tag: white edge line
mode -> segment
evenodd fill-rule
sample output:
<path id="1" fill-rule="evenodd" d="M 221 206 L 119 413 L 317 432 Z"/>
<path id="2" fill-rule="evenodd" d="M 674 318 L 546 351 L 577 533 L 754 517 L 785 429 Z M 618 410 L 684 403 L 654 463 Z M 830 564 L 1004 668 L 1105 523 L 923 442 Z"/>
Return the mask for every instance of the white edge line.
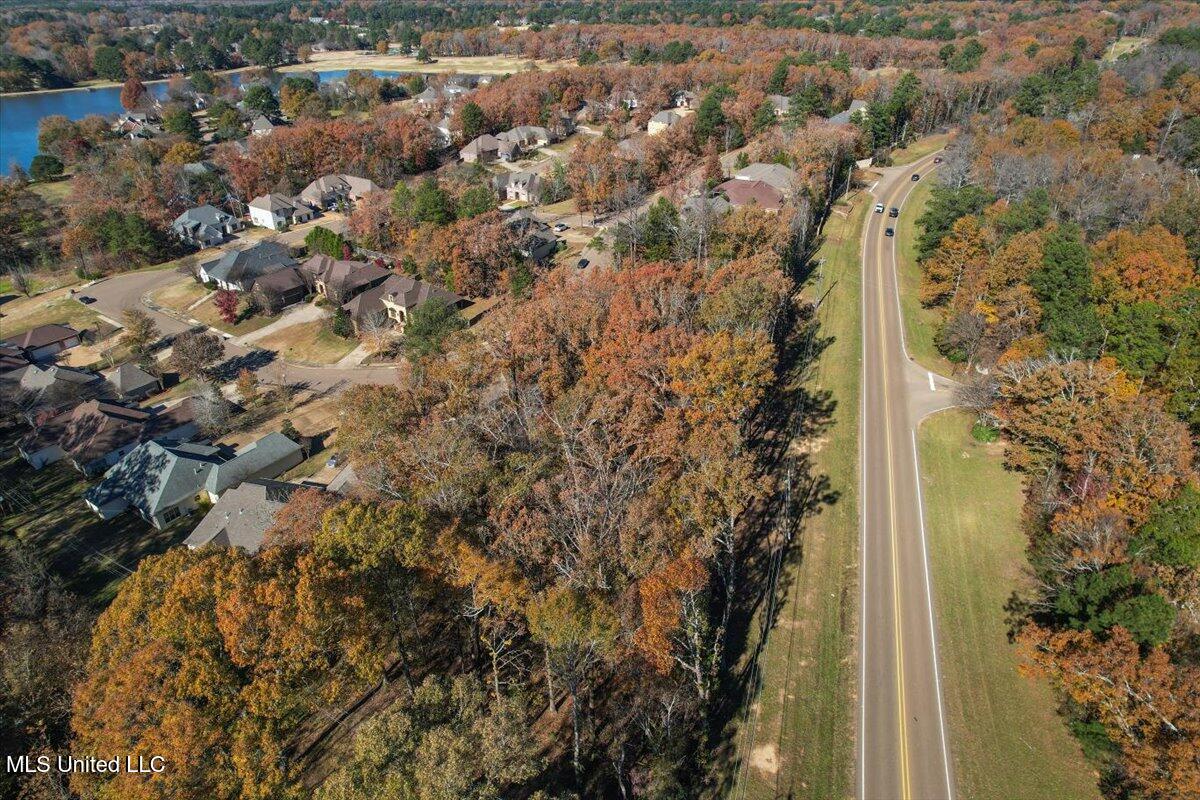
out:
<path id="1" fill-rule="evenodd" d="M 923 511 L 923 492 L 921 484 L 921 475 L 916 434 L 917 430 L 914 426 L 910 431 L 914 464 L 920 526 L 924 579 L 933 656 L 933 662 L 938 712 L 939 729 L 947 796 L 951 800 L 954 796 L 951 779 L 946 737 L 938 655 L 937 636 L 934 615 L 926 540 L 926 532 Z"/>
<path id="2" fill-rule="evenodd" d="M 867 587 L 866 478 L 865 460 L 866 454 L 866 422 L 865 415 L 867 386 L 866 379 L 866 260 L 868 232 L 871 226 L 872 216 L 867 216 L 864 221 L 864 227 L 860 243 L 860 347 L 859 440 L 859 493 L 860 563 L 859 577 L 860 583 L 860 628 L 859 632 L 860 686 L 859 757 L 859 800 L 866 800 L 866 702 L 867 638 L 866 633 L 867 611 Z M 871 188 L 872 193 L 878 181 Z"/>
<path id="3" fill-rule="evenodd" d="M 927 370 L 929 386 L 931 392 L 936 392 L 936 388 L 932 371 Z"/>

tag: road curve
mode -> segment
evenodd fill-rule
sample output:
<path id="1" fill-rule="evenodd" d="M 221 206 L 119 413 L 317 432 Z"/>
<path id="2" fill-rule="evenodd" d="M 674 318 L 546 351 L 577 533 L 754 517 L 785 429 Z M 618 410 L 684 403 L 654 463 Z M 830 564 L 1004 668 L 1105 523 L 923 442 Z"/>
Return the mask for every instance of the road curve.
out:
<path id="1" fill-rule="evenodd" d="M 906 354 L 896 275 L 895 237 L 885 237 L 885 230 L 900 221 L 870 210 L 863 236 L 863 368 L 860 426 L 860 555 L 861 607 L 859 653 L 861 669 L 858 750 L 858 796 L 863 800 L 952 800 L 953 786 L 937 659 L 937 642 L 919 485 L 915 432 L 920 420 L 930 412 L 952 405 L 952 382 L 918 367 Z M 931 175 L 935 153 L 906 166 L 887 169 L 871 193 L 886 208 L 901 207 L 914 185 L 912 174 Z"/>

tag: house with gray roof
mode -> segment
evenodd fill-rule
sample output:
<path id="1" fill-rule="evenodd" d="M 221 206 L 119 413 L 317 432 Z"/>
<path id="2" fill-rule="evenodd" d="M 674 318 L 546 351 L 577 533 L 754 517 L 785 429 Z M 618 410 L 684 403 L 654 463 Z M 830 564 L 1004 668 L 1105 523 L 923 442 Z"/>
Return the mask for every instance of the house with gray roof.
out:
<path id="1" fill-rule="evenodd" d="M 265 241 L 244 249 L 226 252 L 220 258 L 200 265 L 199 275 L 202 282 L 215 282 L 220 288 L 235 291 L 249 292 L 253 289 L 255 281 L 268 274 L 296 266 L 297 262 L 291 256 L 287 247 L 277 242 Z"/>
<path id="2" fill-rule="evenodd" d="M 786 197 L 790 197 L 794 191 L 798 177 L 796 172 L 781 164 L 760 162 L 751 164 L 733 174 L 733 179 L 744 181 L 759 181 L 768 185 Z"/>
<path id="3" fill-rule="evenodd" d="M 115 394 L 118 398 L 125 400 L 139 400 L 157 391 L 160 387 L 158 379 L 148 373 L 136 364 L 132 362 L 126 362 L 105 375 Z"/>
<path id="4" fill-rule="evenodd" d="M 845 110 L 828 118 L 828 122 L 832 124 L 851 124 L 856 123 L 866 114 L 867 102 L 862 100 L 853 100 L 849 107 Z"/>
<path id="5" fill-rule="evenodd" d="M 99 394 L 101 376 L 88 370 L 68 367 L 58 365 L 28 364 L 23 367 L 3 374 L 3 378 L 7 385 L 5 390 L 12 386 L 16 390 L 33 393 L 59 394 L 65 397 L 80 398 Z"/>
<path id="6" fill-rule="evenodd" d="M 329 209 L 344 201 L 356 201 L 372 192 L 381 191 L 381 188 L 369 179 L 347 174 L 329 174 L 314 180 L 301 191 L 298 198 L 308 204 L 318 208 Z"/>
<path id="7" fill-rule="evenodd" d="M 524 150 L 531 150 L 549 144 L 552 140 L 551 132 L 546 128 L 539 126 L 521 125 L 499 134 L 495 138 L 502 142 L 509 142 Z"/>
<path id="8" fill-rule="evenodd" d="M 163 438 L 146 441 L 129 452 L 107 471 L 101 481 L 83 493 L 84 502 L 103 519 L 110 519 L 128 510 L 134 511 L 156 528 L 161 529 L 176 519 L 193 511 L 203 495 L 215 502 L 227 490 L 248 479 L 276 477 L 302 460 L 301 447 L 281 434 L 272 433 L 229 457 L 228 451 L 211 445 L 172 442 Z"/>
<path id="9" fill-rule="evenodd" d="M 766 96 L 766 101 L 770 103 L 775 117 L 778 118 L 785 116 L 790 110 L 790 98 L 784 95 L 776 94 L 770 94 Z"/>
<path id="10" fill-rule="evenodd" d="M 272 525 L 278 512 L 295 491 L 308 487 L 298 484 L 267 480 L 250 479 L 225 492 L 183 543 L 192 549 L 210 545 L 220 547 L 241 547 L 252 554 L 261 547 L 265 533 Z"/>
<path id="11" fill-rule="evenodd" d="M 275 129 L 276 125 L 268 118 L 264 115 L 260 114 L 252 120 L 250 127 L 250 133 L 254 136 L 262 136 L 269 135 Z"/>
<path id="12" fill-rule="evenodd" d="M 682 116 L 674 111 L 666 110 L 658 112 L 651 117 L 647 124 L 647 133 L 652 136 L 657 135 L 667 130 L 682 120 Z"/>
<path id="13" fill-rule="evenodd" d="M 303 461 L 302 447 L 282 433 L 272 432 L 242 449 L 232 458 L 216 465 L 209 471 L 204 482 L 204 490 L 212 501 L 217 501 L 225 491 L 238 485 L 245 480 L 256 478 L 271 478 L 279 475 Z"/>
<path id="14" fill-rule="evenodd" d="M 226 238 L 242 228 L 242 222 L 233 216 L 210 205 L 204 205 L 184 211 L 174 221 L 171 226 L 172 233 L 183 242 L 202 248 L 214 246 L 223 243 Z"/>
<path id="15" fill-rule="evenodd" d="M 389 270 L 374 263 L 349 260 L 335 259 L 322 253 L 309 258 L 299 266 L 299 270 L 316 293 L 340 304 L 346 303 L 357 295 L 379 284 L 392 274 Z"/>
<path id="16" fill-rule="evenodd" d="M 282 230 L 287 227 L 309 221 L 317 215 L 314 209 L 299 198 L 292 198 L 276 193 L 271 193 L 254 198 L 248 205 L 248 212 L 251 222 L 255 225 L 276 230 Z"/>

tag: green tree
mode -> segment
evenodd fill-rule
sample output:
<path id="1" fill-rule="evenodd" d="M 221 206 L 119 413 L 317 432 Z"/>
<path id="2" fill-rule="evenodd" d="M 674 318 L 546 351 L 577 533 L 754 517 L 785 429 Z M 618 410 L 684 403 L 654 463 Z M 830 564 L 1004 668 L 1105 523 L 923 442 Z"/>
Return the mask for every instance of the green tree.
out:
<path id="1" fill-rule="evenodd" d="M 1171 566 L 1200 567 L 1200 488 L 1194 485 L 1187 485 L 1176 498 L 1159 506 L 1136 534 L 1130 545 L 1130 551 L 1135 557 Z"/>
<path id="2" fill-rule="evenodd" d="M 769 102 L 765 102 L 758 107 L 753 118 L 751 127 L 752 133 L 757 134 L 771 127 L 775 122 L 774 106 Z"/>
<path id="3" fill-rule="evenodd" d="M 41 154 L 37 154 L 33 159 L 30 166 L 30 176 L 36 181 L 44 181 L 56 178 L 62 175 L 64 168 L 63 163 L 57 158 L 51 155 Z"/>
<path id="4" fill-rule="evenodd" d="M 1101 319 L 1107 333 L 1104 342 L 1106 354 L 1113 356 L 1125 372 L 1136 378 L 1144 377 L 1156 371 L 1166 360 L 1171 350 L 1163 324 L 1163 310 L 1157 303 L 1143 302 L 1129 305 L 1119 305 Z"/>
<path id="5" fill-rule="evenodd" d="M 162 119 L 164 128 L 167 132 L 183 136 L 193 142 L 200 140 L 200 126 L 196 119 L 186 107 L 180 106 L 173 106 L 164 112 Z"/>
<path id="6" fill-rule="evenodd" d="M 353 337 L 354 333 L 353 325 L 349 315 L 343 308 L 339 307 L 334 311 L 330 324 L 330 329 L 333 334 L 342 338 L 347 339 Z"/>
<path id="7" fill-rule="evenodd" d="M 188 78 L 193 89 L 198 92 L 205 94 L 210 94 L 216 89 L 216 81 L 211 73 L 203 70 L 198 70 L 189 74 Z"/>
<path id="8" fill-rule="evenodd" d="M 246 107 L 263 114 L 273 114 L 279 111 L 279 102 L 270 87 L 264 84 L 254 84 L 245 94 L 243 101 Z"/>
<path id="9" fill-rule="evenodd" d="M 454 208 L 452 199 L 446 191 L 441 188 L 436 178 L 428 177 L 420 183 L 412 198 L 412 217 L 418 223 L 430 223 L 441 225 L 451 222 L 454 218 Z"/>
<path id="10" fill-rule="evenodd" d="M 486 184 L 479 184 L 471 187 L 462 193 L 456 205 L 456 216 L 460 219 L 472 218 L 488 212 L 496 206 L 496 193 Z"/>
<path id="11" fill-rule="evenodd" d="M 993 202 L 993 197 L 982 187 L 967 185 L 957 189 L 940 186 L 933 188 L 924 211 L 917 221 L 921 231 L 918 236 L 917 247 L 919 257 L 923 260 L 931 256 L 938 248 L 943 238 L 949 234 L 955 222 L 965 216 L 977 214 Z"/>
<path id="12" fill-rule="evenodd" d="M 645 258 L 650 261 L 667 260 L 671 258 L 678 234 L 680 218 L 677 209 L 667 198 L 661 197 L 648 209 L 641 226 L 641 246 Z"/>
<path id="13" fill-rule="evenodd" d="M 828 104 L 824 95 L 818 86 L 811 83 L 799 88 L 789 99 L 789 104 L 785 126 L 792 129 L 803 127 L 810 116 L 827 116 L 829 111 Z"/>
<path id="14" fill-rule="evenodd" d="M 1175 616 L 1175 611 L 1165 599 L 1153 592 L 1146 592 L 1128 564 L 1120 564 L 1094 572 L 1079 573 L 1059 592 L 1054 602 L 1054 610 L 1064 623 L 1078 630 L 1088 630 L 1098 634 L 1118 625 L 1128 630 L 1135 640 L 1146 646 L 1160 644 L 1168 638 Z"/>
<path id="15" fill-rule="evenodd" d="M 467 101 L 460 111 L 460 119 L 464 140 L 470 141 L 487 132 L 489 128 L 489 123 L 481 107 L 473 101 Z"/>
<path id="16" fill-rule="evenodd" d="M 431 354 L 443 352 L 444 342 L 451 334 L 467 327 L 467 322 L 455 307 L 442 298 L 432 298 L 412 311 L 404 327 L 403 345 L 406 352 L 412 359 L 419 359 Z"/>
<path id="17" fill-rule="evenodd" d="M 1093 279 L 1087 247 L 1082 241 L 1079 229 L 1069 225 L 1062 225 L 1047 233 L 1044 244 L 1042 267 L 1031 274 L 1029 281 L 1043 308 L 1041 326 L 1052 352 L 1088 358 L 1095 356 L 1103 334 L 1093 297 Z"/>
<path id="18" fill-rule="evenodd" d="M 106 45 L 102 45 L 95 50 L 92 55 L 92 68 L 97 76 L 111 81 L 121 81 L 127 78 L 121 51 L 114 47 Z"/>

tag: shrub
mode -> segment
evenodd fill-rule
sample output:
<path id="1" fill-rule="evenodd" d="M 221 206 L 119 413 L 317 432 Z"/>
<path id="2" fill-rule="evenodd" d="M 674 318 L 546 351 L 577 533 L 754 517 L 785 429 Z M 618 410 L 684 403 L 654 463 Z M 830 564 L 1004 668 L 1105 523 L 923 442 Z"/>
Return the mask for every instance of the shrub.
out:
<path id="1" fill-rule="evenodd" d="M 62 175 L 64 168 L 63 163 L 57 158 L 51 155 L 39 154 L 32 160 L 30 168 L 30 176 L 36 181 L 44 181 L 56 178 Z"/>

